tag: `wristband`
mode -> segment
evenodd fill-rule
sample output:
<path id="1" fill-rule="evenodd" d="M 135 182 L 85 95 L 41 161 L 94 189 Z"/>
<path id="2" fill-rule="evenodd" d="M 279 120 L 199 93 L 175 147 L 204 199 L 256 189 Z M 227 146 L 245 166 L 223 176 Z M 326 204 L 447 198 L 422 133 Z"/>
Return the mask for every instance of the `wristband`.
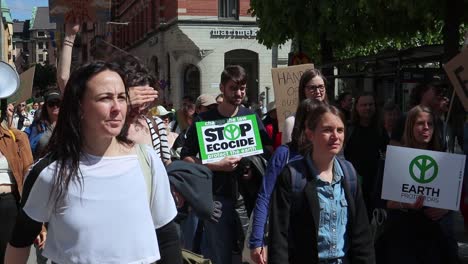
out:
<path id="1" fill-rule="evenodd" d="M 74 42 L 66 39 L 64 39 L 64 45 L 69 44 L 71 46 L 75 45 L 74 44 Z"/>

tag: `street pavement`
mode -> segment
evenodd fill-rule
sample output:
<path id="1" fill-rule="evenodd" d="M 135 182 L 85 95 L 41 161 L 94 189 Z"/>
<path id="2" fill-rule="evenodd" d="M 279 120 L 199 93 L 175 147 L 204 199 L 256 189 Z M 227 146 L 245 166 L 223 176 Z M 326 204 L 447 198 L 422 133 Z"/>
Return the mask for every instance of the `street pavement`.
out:
<path id="1" fill-rule="evenodd" d="M 456 213 L 455 216 L 455 233 L 457 240 L 459 243 L 459 254 L 462 264 L 468 264 L 468 232 L 464 230 L 463 219 L 460 213 Z M 35 249 L 33 248 L 32 247 L 29 259 L 27 263 L 28 264 L 36 264 L 36 260 Z M 244 261 L 249 262 L 247 263 L 252 263 L 248 257 L 246 256 L 249 256 L 249 252 L 247 248 L 245 248 L 243 253 L 244 255 Z M 240 262 L 238 256 L 236 261 Z M 48 263 L 50 264 L 50 260 Z"/>

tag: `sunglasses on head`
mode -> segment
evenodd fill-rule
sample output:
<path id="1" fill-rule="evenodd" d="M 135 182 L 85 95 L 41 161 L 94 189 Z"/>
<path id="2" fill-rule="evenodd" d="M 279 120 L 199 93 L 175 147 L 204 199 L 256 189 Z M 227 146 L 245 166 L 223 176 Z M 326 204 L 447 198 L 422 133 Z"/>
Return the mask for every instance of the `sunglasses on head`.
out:
<path id="1" fill-rule="evenodd" d="M 56 100 L 58 101 L 53 101 L 47 102 L 47 106 L 49 107 L 53 107 L 55 106 L 59 107 L 60 105 L 60 101 Z"/>

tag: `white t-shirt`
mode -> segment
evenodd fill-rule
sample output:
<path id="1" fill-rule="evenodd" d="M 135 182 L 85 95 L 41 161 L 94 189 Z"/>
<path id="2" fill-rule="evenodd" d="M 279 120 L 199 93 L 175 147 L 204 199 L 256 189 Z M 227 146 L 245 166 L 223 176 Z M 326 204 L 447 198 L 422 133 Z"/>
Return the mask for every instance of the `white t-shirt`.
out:
<path id="1" fill-rule="evenodd" d="M 71 182 L 69 187 L 66 202 L 58 208 L 57 213 L 53 211 L 53 202 L 48 202 L 53 182 L 53 173 L 57 163 L 53 162 L 41 172 L 34 185 L 23 209 L 29 217 L 39 222 L 49 222 L 47 240 L 43 255 L 53 261 L 61 264 L 75 263 L 153 263 L 160 258 L 155 229 L 164 226 L 176 216 L 177 212 L 171 193 L 167 173 L 160 159 L 152 148 L 147 145 L 147 152 L 150 157 L 153 176 L 153 188 L 152 207 L 150 211 L 146 183 L 136 154 L 132 155 L 111 157 L 100 157 L 84 154 L 81 159 L 79 170 L 83 176 L 83 183 L 82 188 L 76 183 Z"/>
<path id="2" fill-rule="evenodd" d="M 294 127 L 295 121 L 295 114 L 293 114 L 286 118 L 284 123 L 282 135 L 282 144 L 286 144 L 292 141 L 292 132 Z"/>

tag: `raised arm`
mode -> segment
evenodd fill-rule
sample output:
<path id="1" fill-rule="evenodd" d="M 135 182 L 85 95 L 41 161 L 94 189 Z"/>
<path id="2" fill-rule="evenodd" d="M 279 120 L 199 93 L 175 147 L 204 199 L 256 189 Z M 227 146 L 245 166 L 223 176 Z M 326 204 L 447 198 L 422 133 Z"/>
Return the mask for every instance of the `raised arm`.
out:
<path id="1" fill-rule="evenodd" d="M 72 21 L 67 21 L 65 27 L 65 34 L 63 42 L 62 50 L 60 54 L 58 66 L 57 71 L 57 83 L 63 95 L 64 90 L 69 78 L 71 65 L 73 47 L 76 36 L 80 29 L 80 21 L 74 18 L 73 17 Z"/>

